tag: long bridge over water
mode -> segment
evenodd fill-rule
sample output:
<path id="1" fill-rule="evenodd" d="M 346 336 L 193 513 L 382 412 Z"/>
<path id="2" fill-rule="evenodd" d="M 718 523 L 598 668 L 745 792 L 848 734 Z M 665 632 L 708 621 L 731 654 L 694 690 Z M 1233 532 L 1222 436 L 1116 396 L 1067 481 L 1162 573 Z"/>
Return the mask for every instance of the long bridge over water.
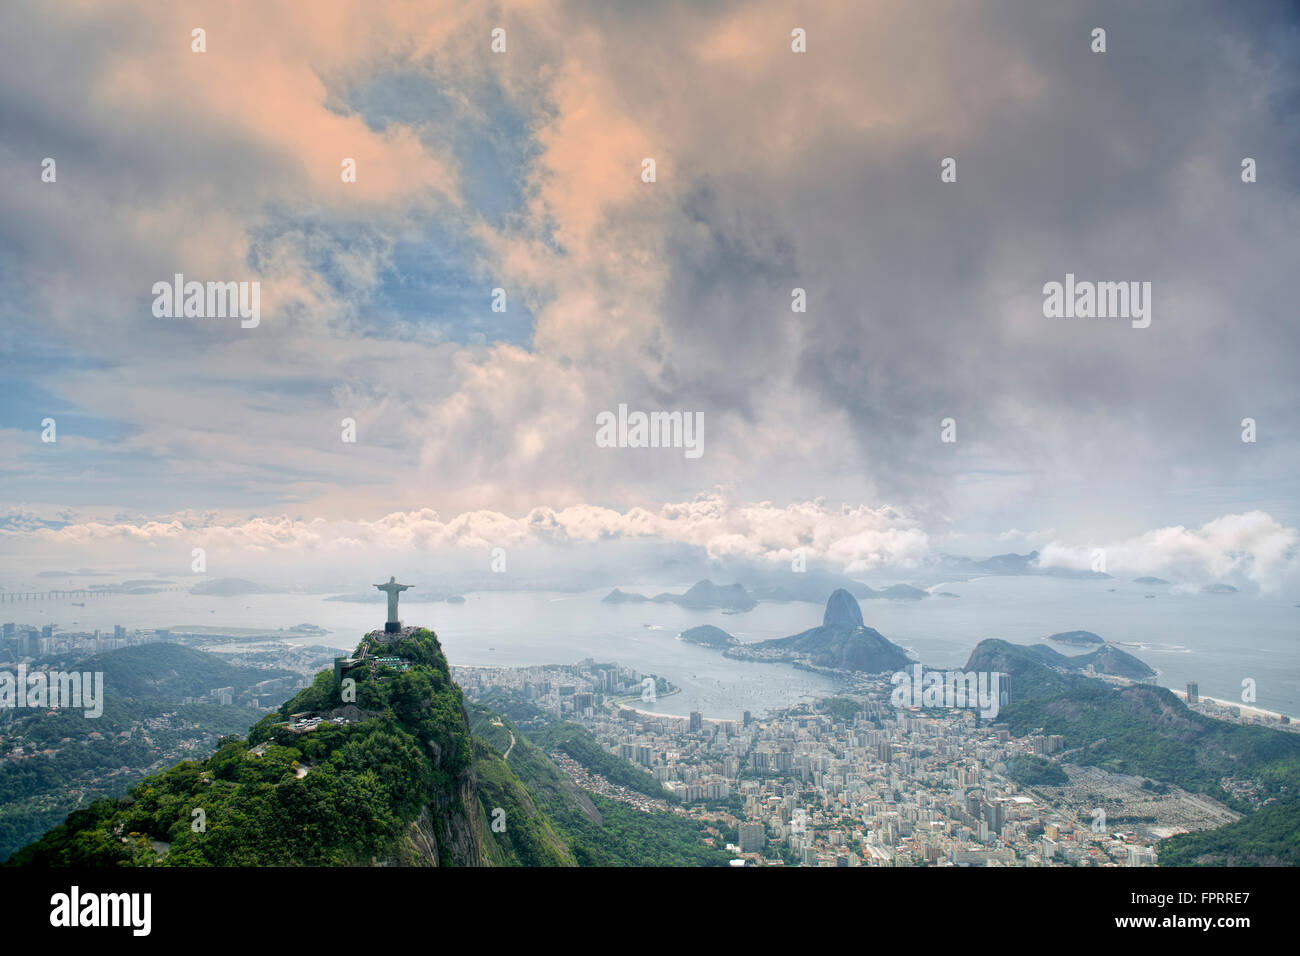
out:
<path id="1" fill-rule="evenodd" d="M 90 597 L 108 597 L 131 593 L 130 591 L 104 588 L 89 588 L 87 589 L 56 589 L 44 591 L 0 591 L 0 603 L 12 603 L 31 600 L 59 600 Z M 177 591 L 186 589 L 179 586 L 149 588 L 158 591 Z"/>

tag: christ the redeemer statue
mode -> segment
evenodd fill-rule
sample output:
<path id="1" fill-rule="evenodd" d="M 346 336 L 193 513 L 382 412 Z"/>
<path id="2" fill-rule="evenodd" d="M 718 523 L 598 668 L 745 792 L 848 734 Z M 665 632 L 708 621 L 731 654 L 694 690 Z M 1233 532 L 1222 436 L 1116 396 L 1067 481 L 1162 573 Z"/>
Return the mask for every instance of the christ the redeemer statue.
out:
<path id="1" fill-rule="evenodd" d="M 401 624 L 398 618 L 398 597 L 400 592 L 411 588 L 412 586 L 395 583 L 395 577 L 390 575 L 390 581 L 384 584 L 376 584 L 376 588 L 387 593 L 387 620 L 385 626 L 385 633 L 401 633 Z"/>

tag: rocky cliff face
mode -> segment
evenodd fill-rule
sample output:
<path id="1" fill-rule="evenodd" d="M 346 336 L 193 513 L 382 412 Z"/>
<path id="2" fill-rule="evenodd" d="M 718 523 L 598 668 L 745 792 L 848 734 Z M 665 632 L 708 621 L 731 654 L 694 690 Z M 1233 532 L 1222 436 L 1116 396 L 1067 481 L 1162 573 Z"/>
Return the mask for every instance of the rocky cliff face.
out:
<path id="1" fill-rule="evenodd" d="M 436 867 L 441 866 L 486 866 L 494 864 L 493 854 L 489 853 L 490 835 L 483 824 L 474 774 L 470 771 L 460 776 L 454 789 L 449 792 L 434 794 L 393 847 L 389 858 L 375 861 L 381 865 Z"/>
<path id="2" fill-rule="evenodd" d="M 430 793 L 429 800 L 420 810 L 420 814 L 407 825 L 406 832 L 394 843 L 389 856 L 375 862 L 383 866 L 491 866 L 495 860 L 489 851 L 490 835 L 482 822 L 477 782 L 473 769 L 461 771 L 449 790 Z M 430 748 L 437 754 L 438 744 L 429 740 Z"/>

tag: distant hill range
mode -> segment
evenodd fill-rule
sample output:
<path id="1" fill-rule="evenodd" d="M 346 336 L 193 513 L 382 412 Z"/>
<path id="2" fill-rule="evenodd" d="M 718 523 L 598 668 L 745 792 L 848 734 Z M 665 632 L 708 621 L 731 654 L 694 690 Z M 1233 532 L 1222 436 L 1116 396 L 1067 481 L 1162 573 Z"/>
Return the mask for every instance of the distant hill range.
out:
<path id="1" fill-rule="evenodd" d="M 812 665 L 870 673 L 896 672 L 912 662 L 907 653 L 873 628 L 865 626 L 858 601 L 846 590 L 840 589 L 832 593 L 827 602 L 822 625 L 789 637 L 764 641 L 753 644 L 733 644 L 726 652 L 726 656 L 740 659 L 778 661 L 808 660 Z"/>
<path id="2" fill-rule="evenodd" d="M 1026 554 L 1007 553 L 979 559 L 946 554 L 941 555 L 928 563 L 931 571 L 975 575 L 1037 575 L 1068 578 L 1104 580 L 1113 577 L 1107 573 L 1073 568 L 1039 565 L 1040 553 L 1036 550 Z"/>
<path id="3" fill-rule="evenodd" d="M 835 590 L 843 590 L 859 600 L 887 599 L 892 600 L 920 600 L 930 596 L 927 591 L 901 582 L 879 590 L 839 574 L 815 570 L 801 573 L 785 572 L 778 573 L 750 571 L 744 573 L 740 582 L 720 587 L 707 579 L 699 582 L 684 594 L 661 593 L 653 597 L 614 589 L 602 601 L 609 603 L 675 603 L 692 609 L 721 609 L 741 611 L 751 610 L 759 601 L 787 602 L 802 601 L 822 605 Z"/>
<path id="4" fill-rule="evenodd" d="M 73 670 L 104 673 L 104 685 L 112 690 L 106 708 L 115 698 L 154 705 L 174 705 L 184 697 L 204 695 L 213 687 L 230 687 L 235 697 L 265 681 L 286 679 L 297 682 L 300 677 L 292 671 L 278 668 L 259 668 L 228 663 L 220 655 L 170 643 L 150 643 L 101 652 L 71 665 Z"/>
<path id="5" fill-rule="evenodd" d="M 892 600 L 920 600 L 930 596 L 926 590 L 900 583 L 881 589 L 876 589 L 840 574 L 815 569 L 799 573 L 784 571 L 777 573 L 752 571 L 743 578 L 753 596 L 761 601 L 800 601 L 823 604 L 834 591 L 843 590 L 859 600 L 887 599 Z"/>
<path id="6" fill-rule="evenodd" d="M 741 584 L 716 585 L 710 580 L 699 581 L 683 594 L 660 593 L 652 598 L 640 594 L 624 592 L 616 588 L 603 599 L 603 603 L 672 603 L 690 609 L 719 609 L 739 611 L 749 611 L 758 604 Z"/>
<path id="7" fill-rule="evenodd" d="M 1148 585 L 1169 585 L 1172 583 L 1162 578 L 1151 576 L 1143 576 L 1133 579 L 1133 583 L 1138 583 Z"/>

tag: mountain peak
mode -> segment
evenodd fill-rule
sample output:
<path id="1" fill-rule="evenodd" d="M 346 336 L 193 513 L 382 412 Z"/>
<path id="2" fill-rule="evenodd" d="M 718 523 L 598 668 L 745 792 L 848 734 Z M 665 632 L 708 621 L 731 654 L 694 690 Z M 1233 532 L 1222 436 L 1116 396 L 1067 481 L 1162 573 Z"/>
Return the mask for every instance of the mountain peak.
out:
<path id="1" fill-rule="evenodd" d="M 831 626 L 844 625 L 859 627 L 864 626 L 864 622 L 858 601 L 846 590 L 841 588 L 834 591 L 828 599 L 824 616 L 823 626 Z"/>

